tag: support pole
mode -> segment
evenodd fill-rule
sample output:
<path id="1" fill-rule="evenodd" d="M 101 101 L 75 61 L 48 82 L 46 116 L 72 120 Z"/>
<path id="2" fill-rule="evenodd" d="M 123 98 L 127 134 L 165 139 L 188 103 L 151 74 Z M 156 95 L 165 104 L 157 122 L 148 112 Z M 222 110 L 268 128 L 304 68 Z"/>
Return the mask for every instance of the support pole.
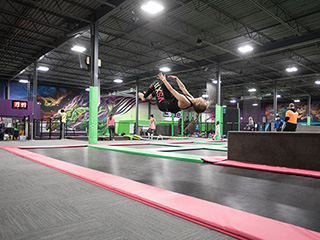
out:
<path id="1" fill-rule="evenodd" d="M 138 134 L 139 120 L 139 95 L 138 97 L 139 89 L 139 80 L 137 77 L 136 82 L 136 97 L 135 95 L 136 99 L 136 119 L 135 130 L 135 134 Z"/>
<path id="2" fill-rule="evenodd" d="M 7 81 L 6 86 L 6 99 L 10 99 L 10 81 Z"/>
<path id="3" fill-rule="evenodd" d="M 36 60 L 34 63 L 33 86 L 33 95 L 32 100 L 33 98 L 33 109 L 32 114 L 33 116 L 31 120 L 30 118 L 30 122 L 32 122 L 31 133 L 31 139 L 32 141 L 35 137 L 36 130 L 36 126 L 37 108 L 37 90 L 38 76 L 38 72 L 37 68 L 38 64 Z"/>
<path id="4" fill-rule="evenodd" d="M 171 113 L 172 118 L 171 129 L 171 136 L 174 136 L 174 115 L 175 114 Z"/>
<path id="5" fill-rule="evenodd" d="M 30 73 L 28 76 L 27 91 L 27 100 L 30 101 L 31 101 L 31 82 L 32 76 Z"/>
<path id="6" fill-rule="evenodd" d="M 277 110 L 277 82 L 275 79 L 274 84 L 274 92 L 273 101 L 274 115 L 274 119 L 276 118 Z"/>
<path id="7" fill-rule="evenodd" d="M 221 67 L 219 62 L 217 65 L 218 70 L 217 71 L 217 82 L 218 80 L 217 85 L 217 103 L 220 107 L 221 103 Z"/>
<path id="8" fill-rule="evenodd" d="M 311 124 L 311 96 L 309 96 L 308 99 L 308 112 L 307 121 L 307 125 L 310 126 Z"/>
<path id="9" fill-rule="evenodd" d="M 90 85 L 89 100 L 89 131 L 88 140 L 89 144 L 97 143 L 98 139 L 98 108 L 100 100 L 100 85 L 98 77 L 98 49 L 99 45 L 98 36 L 98 21 L 91 24 L 90 32 L 91 30 L 91 50 L 90 73 L 90 81 L 91 87 Z"/>

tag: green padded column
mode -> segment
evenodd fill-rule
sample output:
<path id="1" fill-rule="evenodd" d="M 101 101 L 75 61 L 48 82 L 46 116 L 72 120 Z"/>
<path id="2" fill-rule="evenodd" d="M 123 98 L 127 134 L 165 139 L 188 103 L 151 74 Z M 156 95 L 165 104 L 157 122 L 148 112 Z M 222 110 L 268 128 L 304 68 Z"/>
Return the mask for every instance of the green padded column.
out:
<path id="1" fill-rule="evenodd" d="M 181 126 L 181 139 L 183 139 L 184 133 L 184 110 L 181 110 L 181 119 L 182 117 Z"/>
<path id="2" fill-rule="evenodd" d="M 218 121 L 220 122 L 220 133 L 222 137 L 223 133 L 223 107 L 216 104 L 215 119 L 215 123 Z M 217 138 L 219 136 L 216 136 L 216 140 Z M 216 124 L 215 124 L 215 129 L 216 128 Z M 216 129 L 215 130 L 216 133 Z"/>
<path id="3" fill-rule="evenodd" d="M 311 117 L 309 116 L 307 116 L 307 125 L 310 126 L 311 124 Z"/>
<path id="4" fill-rule="evenodd" d="M 89 133 L 88 140 L 89 144 L 93 144 L 97 143 L 98 137 L 98 106 L 99 98 L 98 87 L 90 87 L 89 98 Z"/>
<path id="5" fill-rule="evenodd" d="M 171 136 L 174 136 L 174 115 L 175 114 L 171 113 L 172 117 L 172 123 L 171 132 Z"/>

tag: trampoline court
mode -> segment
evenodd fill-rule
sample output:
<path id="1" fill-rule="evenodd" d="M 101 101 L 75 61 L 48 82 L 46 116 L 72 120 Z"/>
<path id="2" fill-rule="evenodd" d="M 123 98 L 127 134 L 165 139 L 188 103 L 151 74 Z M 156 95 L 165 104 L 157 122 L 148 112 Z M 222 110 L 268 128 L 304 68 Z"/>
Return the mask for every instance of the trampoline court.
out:
<path id="1" fill-rule="evenodd" d="M 159 141 L 145 142 L 122 143 L 43 147 L 3 147 L 3 149 L 112 191 L 202 225 L 240 239 L 320 239 L 320 217 L 320 181 L 318 177 L 305 176 L 250 169 L 245 167 L 232 167 L 218 164 L 227 160 L 227 142 L 211 141 L 183 141 L 163 142 Z"/>

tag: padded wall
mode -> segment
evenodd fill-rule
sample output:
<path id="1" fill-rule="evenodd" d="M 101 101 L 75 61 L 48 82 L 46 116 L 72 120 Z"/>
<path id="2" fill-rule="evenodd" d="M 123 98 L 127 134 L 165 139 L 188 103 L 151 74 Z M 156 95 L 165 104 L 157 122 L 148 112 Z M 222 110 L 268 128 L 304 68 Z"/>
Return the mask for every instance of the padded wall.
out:
<path id="1" fill-rule="evenodd" d="M 320 171 L 320 134 L 316 133 L 300 133 L 296 132 L 292 133 L 262 132 L 240 132 L 230 131 L 228 134 L 228 159 L 233 160 L 261 164 L 294 168 Z"/>

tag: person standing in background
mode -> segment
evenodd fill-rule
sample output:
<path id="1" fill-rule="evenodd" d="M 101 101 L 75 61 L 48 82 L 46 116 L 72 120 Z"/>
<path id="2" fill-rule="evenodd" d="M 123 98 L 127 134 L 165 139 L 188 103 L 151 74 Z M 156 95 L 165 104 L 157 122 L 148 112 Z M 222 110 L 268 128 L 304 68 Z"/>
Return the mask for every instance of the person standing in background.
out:
<path id="1" fill-rule="evenodd" d="M 2 119 L 2 117 L 0 117 L 0 141 L 2 141 L 4 137 L 5 125 Z"/>
<path id="2" fill-rule="evenodd" d="M 290 103 L 289 106 L 289 110 L 286 112 L 285 123 L 283 124 L 282 131 L 296 131 L 297 123 L 298 113 L 296 109 L 295 110 L 295 105 L 292 103 Z"/>
<path id="3" fill-rule="evenodd" d="M 219 139 L 217 140 L 221 140 L 220 125 L 220 121 L 217 121 L 216 126 L 216 130 L 215 134 L 212 138 L 212 140 L 215 140 L 215 137 L 218 136 L 219 136 Z"/>
<path id="4" fill-rule="evenodd" d="M 152 113 L 150 116 L 149 128 L 147 132 L 148 132 L 148 140 L 150 140 L 150 134 L 151 136 L 151 140 L 153 140 L 153 136 L 156 129 L 156 120 L 153 115 Z"/>
<path id="5" fill-rule="evenodd" d="M 111 113 L 108 118 L 107 121 L 107 128 L 109 129 L 110 141 L 112 140 L 115 141 L 114 137 L 115 133 L 115 120 L 112 113 Z"/>
<path id="6" fill-rule="evenodd" d="M 277 113 L 276 118 L 276 120 L 274 126 L 274 131 L 278 131 L 278 132 L 282 130 L 282 127 L 284 123 L 284 121 L 280 119 L 280 117 Z"/>
<path id="7" fill-rule="evenodd" d="M 63 108 L 62 110 L 61 108 L 60 115 L 60 131 L 61 135 L 60 138 L 62 141 L 65 137 L 65 133 L 66 121 L 66 113 Z"/>

